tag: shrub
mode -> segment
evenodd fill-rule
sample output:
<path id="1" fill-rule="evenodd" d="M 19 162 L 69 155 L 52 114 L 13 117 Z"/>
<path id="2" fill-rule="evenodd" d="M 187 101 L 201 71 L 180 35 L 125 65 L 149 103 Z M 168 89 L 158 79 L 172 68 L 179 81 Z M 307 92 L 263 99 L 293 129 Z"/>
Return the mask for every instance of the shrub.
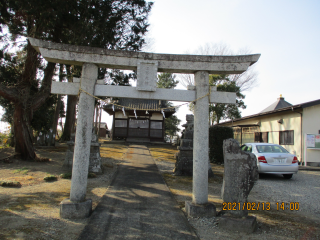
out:
<path id="1" fill-rule="evenodd" d="M 0 186 L 5 187 L 21 187 L 21 186 L 20 182 L 12 181 L 0 181 Z"/>
<path id="2" fill-rule="evenodd" d="M 66 173 L 60 174 L 60 177 L 64 179 L 71 179 L 72 175 L 72 173 L 70 172 L 68 173 Z"/>
<path id="3" fill-rule="evenodd" d="M 72 173 L 70 172 L 68 173 L 66 173 L 60 174 L 60 178 L 67 179 L 71 179 L 72 177 Z M 88 178 L 96 178 L 97 177 L 95 173 L 91 173 L 89 171 L 88 175 Z"/>
<path id="4" fill-rule="evenodd" d="M 53 181 L 57 181 L 58 180 L 56 176 L 54 175 L 50 175 L 45 177 L 44 176 L 44 181 L 49 182 Z"/>
<path id="5" fill-rule="evenodd" d="M 29 170 L 25 167 L 22 167 L 24 168 L 14 170 L 13 173 L 16 173 L 27 174 Z"/>
<path id="6" fill-rule="evenodd" d="M 233 129 L 230 127 L 217 126 L 215 125 L 216 126 L 211 126 L 209 129 L 209 158 L 212 163 L 222 164 L 224 162 L 223 155 L 223 140 L 230 138 L 233 138 Z"/>
<path id="7" fill-rule="evenodd" d="M 0 147 L 3 148 L 9 147 L 9 142 L 10 134 L 0 132 Z"/>

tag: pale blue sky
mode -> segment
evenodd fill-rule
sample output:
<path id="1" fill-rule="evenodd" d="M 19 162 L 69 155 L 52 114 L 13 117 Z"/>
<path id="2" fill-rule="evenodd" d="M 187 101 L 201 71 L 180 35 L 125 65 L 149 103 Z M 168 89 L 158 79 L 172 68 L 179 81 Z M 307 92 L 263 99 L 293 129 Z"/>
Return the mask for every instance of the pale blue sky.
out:
<path id="1" fill-rule="evenodd" d="M 182 54 L 193 51 L 208 43 L 223 43 L 229 45 L 232 50 L 236 51 L 243 48 L 251 49 L 251 53 L 260 53 L 261 57 L 256 66 L 259 76 L 259 85 L 246 93 L 245 103 L 248 109 L 242 111 L 242 117 L 257 113 L 273 103 L 282 94 L 286 101 L 295 104 L 320 99 L 320 78 L 318 73 L 320 52 L 320 0 L 314 0 L 209 0 L 155 0 L 149 19 L 150 27 L 148 36 L 153 39 L 152 51 L 159 53 Z M 177 114 L 184 124 L 187 111 L 186 105 Z M 111 128 L 111 118 L 104 112 L 102 120 L 108 123 L 109 128 Z"/>
<path id="2" fill-rule="evenodd" d="M 245 102 L 248 108 L 242 111 L 242 116 L 256 114 L 276 101 L 280 94 L 291 104 L 297 104 L 320 99 L 320 78 L 318 72 L 320 68 L 320 1 L 316 0 L 233 0 L 199 0 L 195 1 L 187 0 L 155 0 L 149 19 L 150 26 L 148 37 L 154 41 L 151 47 L 152 52 L 161 53 L 180 54 L 191 53 L 205 44 L 216 44 L 223 43 L 227 45 L 235 52 L 243 48 L 250 49 L 251 53 L 260 53 L 261 57 L 255 67 L 258 74 L 258 86 L 244 93 L 246 95 Z M 184 123 L 186 114 L 190 113 L 187 106 L 182 106 L 176 114 Z M 109 129 L 111 126 L 111 117 L 104 116 L 103 120 L 108 122 Z"/>
<path id="3" fill-rule="evenodd" d="M 242 116 L 254 114 L 274 103 L 281 93 L 287 102 L 294 104 L 320 99 L 320 79 L 317 71 L 320 67 L 319 61 L 320 53 L 320 1 L 269 0 L 265 1 L 259 0 L 200 0 L 196 1 L 174 0 L 156 0 L 149 19 L 150 25 L 150 31 L 149 36 L 154 40 L 153 51 L 159 53 L 181 54 L 193 51 L 207 43 L 224 43 L 228 45 L 235 51 L 244 48 L 250 49 L 252 53 L 260 53 L 261 57 L 256 67 L 259 74 L 259 86 L 246 93 L 245 103 L 248 109 L 243 110 Z"/>

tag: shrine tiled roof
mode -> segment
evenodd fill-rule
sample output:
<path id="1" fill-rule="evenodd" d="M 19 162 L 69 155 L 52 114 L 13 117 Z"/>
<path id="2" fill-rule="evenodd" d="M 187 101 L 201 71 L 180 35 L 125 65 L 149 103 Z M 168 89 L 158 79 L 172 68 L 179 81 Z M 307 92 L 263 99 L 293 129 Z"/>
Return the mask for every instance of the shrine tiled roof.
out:
<path id="1" fill-rule="evenodd" d="M 175 112 L 175 108 L 165 108 L 169 106 L 166 105 L 167 101 L 160 100 L 144 99 L 140 99 L 122 98 L 118 99 L 120 100 L 115 101 L 115 104 L 109 104 L 104 106 L 104 110 L 110 109 L 114 109 L 112 108 L 119 110 L 123 107 L 127 110 L 131 110 L 136 109 L 137 111 L 141 110 L 145 111 L 146 110 L 159 111 L 163 110 L 165 112 Z"/>

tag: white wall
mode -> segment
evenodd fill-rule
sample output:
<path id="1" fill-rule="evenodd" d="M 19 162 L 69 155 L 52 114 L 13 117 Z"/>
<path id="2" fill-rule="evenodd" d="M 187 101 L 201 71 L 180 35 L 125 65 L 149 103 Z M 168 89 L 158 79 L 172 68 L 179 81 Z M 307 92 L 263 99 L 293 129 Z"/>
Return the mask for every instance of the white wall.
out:
<path id="1" fill-rule="evenodd" d="M 290 130 L 294 130 L 294 145 L 281 145 L 284 147 L 291 153 L 296 154 L 300 162 L 300 160 L 303 155 L 301 155 L 301 116 L 299 113 L 291 111 L 287 112 L 258 117 L 253 118 L 241 121 L 234 122 L 233 125 L 257 124 L 258 122 L 260 125 L 260 132 L 269 132 L 268 137 L 268 142 L 271 143 L 279 144 L 279 131 Z M 281 119 L 283 119 L 283 123 L 281 124 L 277 122 Z M 223 126 L 232 126 L 232 123 L 230 123 Z"/>
<path id="2" fill-rule="evenodd" d="M 298 158 L 300 162 L 302 156 L 301 153 L 301 115 L 296 112 L 285 112 L 283 113 L 275 114 L 261 118 L 261 124 L 260 128 L 261 132 L 269 132 L 268 140 L 270 144 L 271 143 L 279 144 L 279 131 L 294 130 L 294 145 L 281 145 L 284 147 L 291 153 L 295 154 Z M 281 123 L 278 122 L 281 118 L 283 122 Z"/>
<path id="3" fill-rule="evenodd" d="M 319 134 L 320 126 L 320 105 L 315 105 L 317 106 L 308 107 L 303 109 L 303 121 L 302 126 L 303 124 L 302 130 L 303 128 L 303 135 L 308 134 Z M 309 150 L 311 149 L 307 150 L 307 162 L 315 162 L 320 163 L 320 151 L 318 150 Z"/>

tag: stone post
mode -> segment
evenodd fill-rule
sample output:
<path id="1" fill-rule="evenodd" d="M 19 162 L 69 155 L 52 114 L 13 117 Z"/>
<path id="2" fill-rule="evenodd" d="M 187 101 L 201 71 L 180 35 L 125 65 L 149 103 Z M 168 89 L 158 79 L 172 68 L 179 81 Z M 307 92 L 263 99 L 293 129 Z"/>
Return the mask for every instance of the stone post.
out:
<path id="1" fill-rule="evenodd" d="M 76 132 L 75 147 L 74 151 L 72 175 L 71 183 L 70 200 L 68 198 L 60 203 L 60 216 L 63 218 L 82 218 L 87 217 L 90 215 L 92 207 L 92 200 L 86 200 L 86 193 L 88 172 L 91 140 L 94 109 L 94 98 L 86 93 L 82 92 L 81 91 L 79 99 L 79 109 Z M 97 65 L 85 63 L 82 67 L 81 88 L 90 94 L 94 94 L 94 87 L 97 79 L 98 69 Z"/>
<path id="2" fill-rule="evenodd" d="M 222 216 L 219 222 L 219 227 L 228 230 L 249 233 L 254 232 L 257 228 L 257 224 L 256 217 L 252 216 L 248 216 L 248 206 L 251 210 L 251 204 L 247 206 L 247 199 L 250 192 L 258 178 L 258 172 L 257 161 L 255 155 L 241 150 L 238 142 L 233 139 L 227 139 L 223 141 L 224 164 L 224 172 L 223 183 L 221 191 L 221 198 L 222 198 L 227 210 L 226 214 Z M 235 203 L 237 207 L 230 208 L 231 205 Z"/>
<path id="3" fill-rule="evenodd" d="M 205 71 L 199 71 L 195 73 L 196 98 L 202 98 L 195 102 L 194 109 L 194 130 L 193 153 L 193 188 L 192 203 L 186 201 L 186 210 L 189 216 L 194 217 L 211 217 L 216 215 L 216 209 L 214 205 L 208 203 L 208 172 L 209 150 L 209 96 L 204 96 L 209 93 L 209 74 Z"/>
<path id="4" fill-rule="evenodd" d="M 193 159 L 194 163 L 193 170 L 193 197 L 192 201 L 196 204 L 204 204 L 208 202 L 208 176 L 209 144 L 209 95 L 201 99 L 197 100 L 194 106 L 194 144 Z M 196 99 L 199 98 L 209 93 L 209 76 L 208 72 L 203 71 L 195 72 Z"/>

